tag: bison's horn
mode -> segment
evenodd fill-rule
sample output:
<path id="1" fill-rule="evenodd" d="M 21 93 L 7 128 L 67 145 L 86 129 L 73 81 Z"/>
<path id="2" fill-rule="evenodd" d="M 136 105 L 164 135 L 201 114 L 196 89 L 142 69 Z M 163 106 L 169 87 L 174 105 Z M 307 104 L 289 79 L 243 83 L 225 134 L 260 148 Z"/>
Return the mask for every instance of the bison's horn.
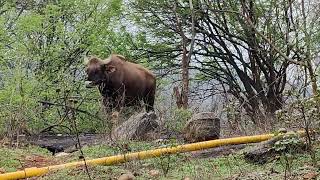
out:
<path id="1" fill-rule="evenodd" d="M 89 61 L 89 58 L 86 56 L 82 57 L 84 58 L 84 62 L 83 60 L 84 65 L 87 65 Z"/>
<path id="2" fill-rule="evenodd" d="M 86 88 L 90 88 L 94 87 L 94 86 L 92 81 L 85 81 L 85 84 Z"/>
<path id="3" fill-rule="evenodd" d="M 111 56 L 109 57 L 108 58 L 104 60 L 104 64 L 108 64 L 111 60 Z"/>

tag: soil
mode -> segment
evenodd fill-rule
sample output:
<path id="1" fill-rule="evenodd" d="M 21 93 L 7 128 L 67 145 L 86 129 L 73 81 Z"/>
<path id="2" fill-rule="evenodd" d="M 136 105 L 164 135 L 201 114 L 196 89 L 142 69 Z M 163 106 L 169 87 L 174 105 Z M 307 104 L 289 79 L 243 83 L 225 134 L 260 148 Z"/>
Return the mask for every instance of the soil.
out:
<path id="1" fill-rule="evenodd" d="M 71 153 L 78 150 L 78 144 L 77 137 L 69 135 L 38 135 L 36 136 L 30 136 L 25 139 L 25 142 L 34 145 L 44 148 L 48 149 L 54 156 L 56 153 L 63 152 Z M 203 150 L 191 152 L 191 156 L 194 158 L 199 158 L 218 157 L 228 155 L 246 147 L 246 145 L 228 145 L 230 146 L 225 146 L 214 148 Z M 89 146 L 101 144 L 112 145 L 113 143 L 109 136 L 101 134 L 83 134 L 79 136 L 79 139 L 82 147 L 85 146 Z M 167 133 L 159 135 L 159 140 L 167 140 L 173 138 L 181 142 L 183 141 L 183 137 L 174 133 Z"/>
<path id="2" fill-rule="evenodd" d="M 61 135 L 57 134 L 59 135 L 38 135 L 30 136 L 25 139 L 25 143 L 36 145 L 40 147 L 48 149 L 54 155 L 57 153 L 62 152 L 66 152 L 70 153 L 78 150 L 78 138 L 74 135 Z M 104 135 L 100 134 L 81 134 L 83 135 L 79 135 L 79 139 L 81 147 L 82 146 L 88 146 L 93 145 L 110 143 L 110 139 Z"/>
<path id="3" fill-rule="evenodd" d="M 215 158 L 223 156 L 227 156 L 227 155 L 235 153 L 235 152 L 245 148 L 248 145 L 242 144 L 238 145 L 232 145 L 224 146 L 203 150 L 191 152 L 192 156 L 192 157 L 197 158 Z"/>

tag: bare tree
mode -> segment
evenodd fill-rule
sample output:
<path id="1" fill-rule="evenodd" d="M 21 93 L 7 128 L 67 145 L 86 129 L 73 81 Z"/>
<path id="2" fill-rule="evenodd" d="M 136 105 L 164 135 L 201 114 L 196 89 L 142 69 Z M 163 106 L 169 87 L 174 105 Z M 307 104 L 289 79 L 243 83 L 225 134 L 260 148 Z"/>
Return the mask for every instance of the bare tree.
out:
<path id="1" fill-rule="evenodd" d="M 173 8 L 169 8 L 173 1 L 163 1 L 159 2 L 151 1 L 136 1 L 135 8 L 144 12 L 143 17 L 149 20 L 144 22 L 145 27 L 152 27 L 151 32 L 157 35 L 152 38 L 163 38 L 170 34 L 170 41 L 164 41 L 160 43 L 171 43 L 168 49 L 182 59 L 178 61 L 200 72 L 204 80 L 210 80 L 214 79 L 221 83 L 226 94 L 232 95 L 238 99 L 241 105 L 252 118 L 254 122 L 259 118 L 267 119 L 275 114 L 277 110 L 282 108 L 284 101 L 284 93 L 288 79 L 287 75 L 289 66 L 300 65 L 298 66 L 308 67 L 309 74 L 314 74 L 312 68 L 312 64 L 308 65 L 308 61 L 303 57 L 306 53 L 301 51 L 301 47 L 307 39 L 300 40 L 301 32 L 296 22 L 301 19 L 295 15 L 301 9 L 297 9 L 295 2 L 290 0 L 279 3 L 275 1 L 266 2 L 251 0 L 243 0 L 239 1 L 231 0 L 223 1 L 219 0 L 215 1 L 204 1 L 174 1 Z M 157 32 L 161 26 L 161 30 L 166 29 L 167 33 L 163 36 L 159 36 Z M 194 64 L 188 64 L 187 58 L 187 54 L 192 55 Z M 191 49 L 191 45 L 186 48 L 191 42 L 195 42 Z M 194 32 L 195 36 L 188 34 L 188 32 Z M 183 78 L 189 77 L 184 73 Z M 188 13 L 191 8 L 193 13 Z M 292 36 L 295 32 L 298 36 Z M 313 83 L 314 89 L 317 85 Z M 186 67 L 182 65 L 182 69 Z"/>

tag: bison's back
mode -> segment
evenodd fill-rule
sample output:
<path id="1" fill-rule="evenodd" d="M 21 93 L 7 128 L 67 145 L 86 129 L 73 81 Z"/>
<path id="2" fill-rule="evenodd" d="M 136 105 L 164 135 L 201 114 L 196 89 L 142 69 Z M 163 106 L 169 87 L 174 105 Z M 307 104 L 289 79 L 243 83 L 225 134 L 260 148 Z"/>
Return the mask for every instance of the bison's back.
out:
<path id="1" fill-rule="evenodd" d="M 126 95 L 130 96 L 135 96 L 137 95 L 141 96 L 145 96 L 146 92 L 147 91 L 154 86 L 155 82 L 155 77 L 151 72 L 140 65 L 128 62 L 123 63 L 123 82 L 125 86 L 126 90 Z"/>

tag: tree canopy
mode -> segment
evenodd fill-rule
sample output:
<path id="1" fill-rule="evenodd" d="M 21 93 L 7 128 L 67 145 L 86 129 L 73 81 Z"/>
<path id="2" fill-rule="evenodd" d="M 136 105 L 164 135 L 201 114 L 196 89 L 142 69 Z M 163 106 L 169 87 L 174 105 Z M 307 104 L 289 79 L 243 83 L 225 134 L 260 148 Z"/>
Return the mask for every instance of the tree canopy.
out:
<path id="1" fill-rule="evenodd" d="M 222 95 L 228 100 L 236 99 L 239 109 L 243 109 L 255 122 L 256 118 L 274 116 L 277 110 L 282 109 L 288 98 L 294 93 L 302 95 L 312 91 L 317 96 L 317 60 L 319 53 L 319 6 L 316 1 L 296 1 L 232 0 L 217 1 L 195 0 L 130 0 L 126 1 L 118 0 L 105 1 L 101 0 L 58 0 L 22 1 L 10 0 L 0 2 L 0 106 L 4 109 L 1 113 L 0 124 L 3 131 L 8 127 L 14 127 L 18 130 L 27 126 L 36 131 L 63 121 L 68 111 L 67 99 L 74 98 L 78 99 L 79 117 L 84 130 L 91 123 L 103 123 L 99 108 L 98 91 L 85 89 L 83 83 L 85 76 L 83 62 L 84 56 L 93 55 L 105 58 L 112 53 L 118 53 L 153 70 L 157 75 L 161 86 L 169 85 L 162 82 L 171 78 L 180 83 L 174 88 L 177 104 L 182 103 L 185 109 L 194 105 L 187 100 L 194 95 L 205 94 L 209 96 Z M 201 89 L 198 84 L 207 84 Z M 100 119 L 100 121 L 90 121 L 93 119 Z"/>

